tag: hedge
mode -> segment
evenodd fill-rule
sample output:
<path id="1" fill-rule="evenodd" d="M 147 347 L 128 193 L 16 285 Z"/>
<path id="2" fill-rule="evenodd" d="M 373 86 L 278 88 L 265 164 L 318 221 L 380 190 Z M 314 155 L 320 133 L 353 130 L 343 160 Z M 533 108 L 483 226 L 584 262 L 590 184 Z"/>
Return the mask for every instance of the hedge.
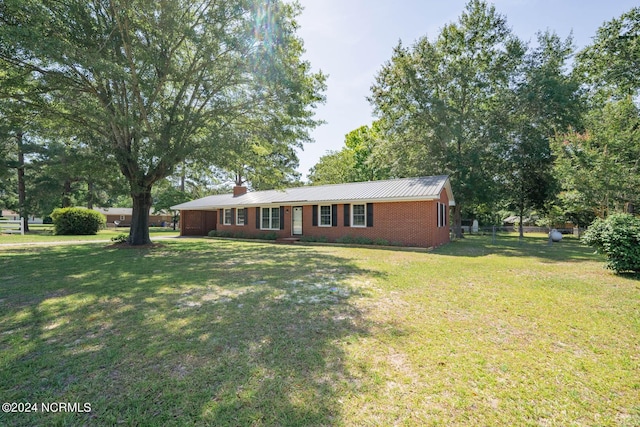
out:
<path id="1" fill-rule="evenodd" d="M 614 270 L 618 273 L 625 272 L 640 272 L 640 218 L 629 214 L 614 214 L 605 219 L 596 219 L 584 234 L 581 240 L 586 244 L 595 248 L 598 252 L 606 255 L 607 259 L 607 268 Z"/>
<path id="2" fill-rule="evenodd" d="M 54 233 L 57 235 L 95 235 L 101 229 L 105 228 L 106 224 L 106 217 L 100 213 L 93 210 L 82 208 L 70 207 L 72 208 L 59 208 L 54 210 L 51 215 L 54 226 Z"/>

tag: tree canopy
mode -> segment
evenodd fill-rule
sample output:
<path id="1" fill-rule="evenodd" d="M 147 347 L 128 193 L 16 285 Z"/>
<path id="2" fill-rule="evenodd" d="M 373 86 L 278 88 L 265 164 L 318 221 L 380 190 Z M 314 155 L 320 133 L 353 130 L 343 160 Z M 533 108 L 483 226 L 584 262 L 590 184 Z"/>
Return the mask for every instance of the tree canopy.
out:
<path id="1" fill-rule="evenodd" d="M 63 119 L 72 127 L 82 129 L 85 143 L 104 156 L 112 157 L 127 180 L 133 203 L 133 220 L 129 240 L 134 245 L 149 243 L 147 212 L 151 204 L 151 189 L 154 183 L 171 174 L 176 166 L 187 159 L 216 159 L 215 152 L 229 134 L 238 134 L 240 129 L 269 140 L 289 135 L 285 142 L 289 145 L 308 137 L 307 130 L 315 125 L 312 108 L 323 99 L 324 75 L 310 72 L 310 64 L 301 60 L 302 41 L 296 36 L 298 5 L 278 1 L 238 0 L 221 2 L 183 0 L 151 2 L 142 0 L 96 0 L 92 1 L 4 0 L 0 6 L 0 61 L 3 66 L 32 76 L 35 84 L 27 90 L 15 91 L 6 77 L 0 75 L 2 95 L 20 99 L 42 114 Z"/>
<path id="2" fill-rule="evenodd" d="M 434 38 L 422 37 L 409 47 L 400 42 L 377 75 L 369 99 L 377 116 L 373 126 L 356 128 L 346 136 L 344 149 L 323 156 L 308 177 L 314 184 L 439 174 L 450 174 L 457 205 L 453 211 L 458 234 L 462 215 L 471 218 L 502 210 L 519 213 L 521 225 L 524 215 L 534 211 L 554 218 L 563 213 L 565 220 L 584 226 L 596 217 L 638 206 L 640 152 L 637 147 L 640 115 L 638 109 L 640 49 L 640 8 L 634 8 L 619 18 L 603 23 L 590 46 L 575 54 L 572 39 L 562 40 L 551 31 L 541 32 L 533 43 L 523 43 L 511 32 L 504 17 L 484 1 L 471 0 L 457 21 L 443 27 Z"/>
<path id="3" fill-rule="evenodd" d="M 451 175 L 453 189 L 456 199 L 454 214 L 457 233 L 461 233 L 461 209 L 465 204 L 476 203 L 495 193 L 492 188 L 495 184 L 495 148 L 500 141 L 507 118 L 499 100 L 508 91 L 511 77 L 517 68 L 524 53 L 524 46 L 511 32 L 504 17 L 497 13 L 494 6 L 478 0 L 471 0 L 457 22 L 446 25 L 433 42 L 424 36 L 409 49 L 400 44 L 395 49 L 392 57 L 377 75 L 370 100 L 389 136 L 387 157 L 390 161 L 391 173 L 399 176 L 445 174 Z"/>

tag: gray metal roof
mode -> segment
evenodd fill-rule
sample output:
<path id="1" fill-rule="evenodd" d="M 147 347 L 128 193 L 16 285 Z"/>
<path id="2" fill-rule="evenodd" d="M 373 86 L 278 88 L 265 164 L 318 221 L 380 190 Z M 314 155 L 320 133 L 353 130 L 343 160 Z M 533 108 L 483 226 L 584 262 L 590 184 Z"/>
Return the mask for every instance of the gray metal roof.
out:
<path id="1" fill-rule="evenodd" d="M 383 202 L 438 199 L 443 188 L 447 191 L 451 206 L 455 204 L 448 176 L 435 176 L 374 181 L 316 186 L 308 186 L 274 190 L 250 192 L 236 197 L 232 194 L 216 195 L 210 196 L 173 206 L 172 209 L 181 210 L 205 210 L 234 207 L 245 207 L 275 204 L 301 204 L 360 202 Z"/>

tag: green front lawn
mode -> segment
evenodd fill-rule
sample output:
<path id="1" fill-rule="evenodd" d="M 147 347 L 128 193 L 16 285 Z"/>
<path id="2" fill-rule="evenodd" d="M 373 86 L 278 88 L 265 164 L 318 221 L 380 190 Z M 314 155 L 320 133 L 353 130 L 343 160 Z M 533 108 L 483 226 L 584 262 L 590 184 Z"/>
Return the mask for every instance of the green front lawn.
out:
<path id="1" fill-rule="evenodd" d="M 635 426 L 640 424 L 640 281 L 634 276 L 617 276 L 604 269 L 603 260 L 571 238 L 549 247 L 544 236 L 527 237 L 523 243 L 508 235 L 492 243 L 491 237 L 469 237 L 431 252 L 321 246 L 282 245 L 210 239 L 170 240 L 148 249 L 113 249 L 101 244 L 46 247 L 0 247 L 0 394 L 3 402 L 41 403 L 62 402 L 90 403 L 90 413 L 0 413 L 0 425 L 214 425 L 218 426 L 327 425 L 502 425 L 563 426 L 574 425 Z"/>
<path id="2" fill-rule="evenodd" d="M 101 230 L 95 235 L 85 235 L 81 236 L 67 235 L 53 235 L 53 225 L 35 225 L 31 224 L 29 232 L 24 235 L 15 234 L 0 233 L 0 244 L 7 243 L 22 243 L 45 242 L 100 240 L 109 240 L 113 237 L 123 234 L 129 234 L 129 227 L 110 228 Z M 159 227 L 150 227 L 150 234 L 151 238 L 161 236 L 179 236 L 179 230 L 174 231 L 171 229 Z"/>

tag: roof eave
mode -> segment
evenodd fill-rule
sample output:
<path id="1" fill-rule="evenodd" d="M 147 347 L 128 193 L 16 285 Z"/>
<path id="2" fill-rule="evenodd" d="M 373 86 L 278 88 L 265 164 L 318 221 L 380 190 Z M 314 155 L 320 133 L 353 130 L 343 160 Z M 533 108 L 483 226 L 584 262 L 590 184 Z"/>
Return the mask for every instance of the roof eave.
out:
<path id="1" fill-rule="evenodd" d="M 171 209 L 176 210 L 212 210 L 239 207 L 255 207 L 276 205 L 297 206 L 327 204 L 343 204 L 347 203 L 351 204 L 366 203 L 380 203 L 403 202 L 428 201 L 438 200 L 439 196 L 434 195 L 430 196 L 397 197 L 381 198 L 345 199 L 336 199 L 314 200 L 313 201 L 305 200 L 290 201 L 286 200 L 276 200 L 268 202 L 256 203 L 255 202 L 243 203 L 239 202 L 231 204 L 224 204 L 187 206 L 181 205 L 172 206 Z"/>

